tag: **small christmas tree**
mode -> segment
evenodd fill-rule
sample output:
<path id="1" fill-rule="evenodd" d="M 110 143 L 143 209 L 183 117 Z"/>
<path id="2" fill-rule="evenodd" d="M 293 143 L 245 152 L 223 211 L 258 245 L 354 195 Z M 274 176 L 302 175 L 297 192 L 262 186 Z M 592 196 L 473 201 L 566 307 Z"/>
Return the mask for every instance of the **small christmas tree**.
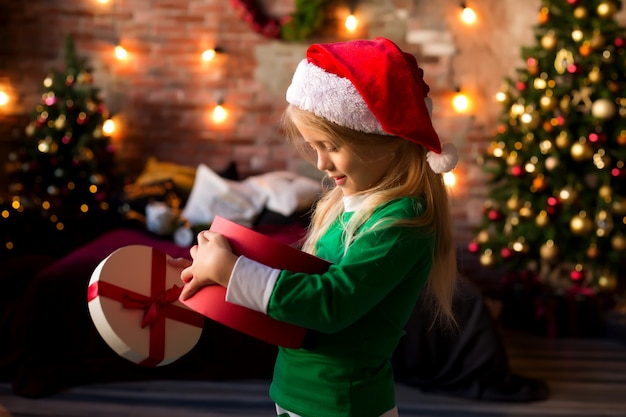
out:
<path id="1" fill-rule="evenodd" d="M 38 241 L 47 240 L 46 245 L 54 246 L 61 239 L 79 240 L 88 237 L 101 228 L 114 210 L 111 206 L 112 197 L 117 189 L 115 175 L 114 154 L 110 138 L 103 131 L 103 125 L 108 118 L 107 111 L 99 94 L 99 89 L 93 86 L 92 69 L 87 66 L 86 60 L 77 56 L 72 38 L 67 36 L 65 47 L 65 67 L 64 71 L 52 70 L 43 82 L 44 91 L 25 130 L 25 136 L 18 151 L 9 156 L 9 192 L 11 196 L 10 207 L 4 210 L 0 222 L 3 229 L 4 249 L 19 249 L 15 246 L 33 246 Z"/>
<path id="2" fill-rule="evenodd" d="M 624 29 L 615 21 L 615 13 L 622 6 L 618 0 L 542 0 L 538 23 L 534 29 L 537 45 L 521 49 L 526 66 L 518 70 L 517 80 L 509 79 L 498 96 L 503 105 L 502 122 L 484 158 L 484 168 L 490 175 L 490 190 L 482 223 L 469 250 L 480 254 L 481 263 L 486 266 L 499 265 L 525 276 L 532 274 L 547 291 L 558 294 L 570 292 L 623 296 L 626 282 L 626 58 L 626 39 Z"/>

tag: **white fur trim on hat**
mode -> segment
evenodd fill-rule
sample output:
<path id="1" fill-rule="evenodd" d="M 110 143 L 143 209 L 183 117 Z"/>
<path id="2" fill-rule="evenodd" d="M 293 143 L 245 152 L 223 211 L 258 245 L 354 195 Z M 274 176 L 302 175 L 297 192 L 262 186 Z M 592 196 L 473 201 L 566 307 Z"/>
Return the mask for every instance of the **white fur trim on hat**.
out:
<path id="1" fill-rule="evenodd" d="M 297 66 L 292 82 L 287 91 L 286 96 L 287 102 L 299 108 L 313 113 L 318 116 L 342 126 L 362 132 L 389 135 L 383 128 L 353 84 L 347 79 L 327 72 L 304 59 Z"/>
<path id="2" fill-rule="evenodd" d="M 435 173 L 442 173 L 451 171 L 456 165 L 458 161 L 458 153 L 456 147 L 451 143 L 443 143 L 442 146 L 442 152 L 438 154 L 432 151 L 428 151 L 426 157 L 427 161 Z"/>

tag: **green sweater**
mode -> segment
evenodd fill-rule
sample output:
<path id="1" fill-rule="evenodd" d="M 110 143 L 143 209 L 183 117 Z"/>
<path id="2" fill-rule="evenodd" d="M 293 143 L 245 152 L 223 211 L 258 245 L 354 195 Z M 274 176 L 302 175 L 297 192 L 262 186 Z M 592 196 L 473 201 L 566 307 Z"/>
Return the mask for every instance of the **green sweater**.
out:
<path id="1" fill-rule="evenodd" d="M 311 329 L 309 341 L 304 349 L 280 348 L 270 389 L 270 397 L 282 407 L 304 417 L 377 417 L 395 406 L 394 381 L 390 359 L 400 339 L 404 334 L 404 328 L 431 268 L 435 238 L 416 229 L 402 226 L 380 227 L 364 233 L 382 218 L 414 218 L 423 212 L 422 204 L 412 198 L 400 198 L 378 208 L 370 219 L 364 225 L 345 255 L 342 243 L 342 223 L 347 221 L 353 213 L 346 213 L 332 225 L 318 243 L 318 256 L 333 263 L 328 271 L 320 275 L 311 275 L 281 270 L 269 301 L 268 314 L 273 318 Z"/>

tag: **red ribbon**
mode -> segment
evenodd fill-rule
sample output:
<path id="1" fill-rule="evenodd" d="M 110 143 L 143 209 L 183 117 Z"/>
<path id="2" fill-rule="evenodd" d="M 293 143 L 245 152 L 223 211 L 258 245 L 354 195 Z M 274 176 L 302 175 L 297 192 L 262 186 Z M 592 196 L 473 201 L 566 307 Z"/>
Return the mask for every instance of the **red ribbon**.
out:
<path id="1" fill-rule="evenodd" d="M 166 290 L 166 255 L 162 252 L 153 249 L 151 267 L 151 295 L 147 296 L 104 281 L 98 280 L 88 287 L 88 302 L 100 296 L 112 299 L 121 302 L 123 307 L 129 309 L 140 309 L 144 310 L 141 327 L 150 326 L 149 356 L 138 364 L 147 366 L 156 366 L 165 358 L 165 318 L 168 318 L 202 328 L 204 323 L 203 316 L 189 309 L 172 304 L 178 299 L 183 287 L 174 286 Z"/>

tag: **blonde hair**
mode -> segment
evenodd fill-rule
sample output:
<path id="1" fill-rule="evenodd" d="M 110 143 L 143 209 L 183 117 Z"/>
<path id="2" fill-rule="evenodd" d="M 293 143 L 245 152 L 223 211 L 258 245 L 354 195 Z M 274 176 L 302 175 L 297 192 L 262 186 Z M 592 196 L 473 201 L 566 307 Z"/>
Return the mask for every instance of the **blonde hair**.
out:
<path id="1" fill-rule="evenodd" d="M 359 228 L 371 215 L 378 206 L 397 198 L 407 196 L 422 197 L 426 202 L 423 214 L 412 219 L 395 219 L 384 224 L 401 224 L 434 234 L 436 240 L 430 276 L 426 284 L 427 299 L 432 303 L 435 320 L 447 326 L 455 327 L 456 323 L 452 309 L 452 300 L 457 276 L 456 258 L 447 193 L 441 174 L 436 174 L 428 165 L 426 159 L 426 149 L 422 146 L 399 137 L 364 133 L 340 126 L 289 104 L 283 115 L 281 126 L 287 138 L 303 156 L 308 157 L 298 126 L 318 130 L 337 146 L 347 147 L 365 161 L 380 157 L 381 153 L 389 154 L 391 149 L 394 154 L 394 162 L 380 182 L 364 193 L 366 199 L 345 226 L 344 236 L 346 250 Z M 314 208 L 310 225 L 303 247 L 304 251 L 315 254 L 316 243 L 329 227 L 343 212 L 343 194 L 338 186 L 326 191 Z"/>

